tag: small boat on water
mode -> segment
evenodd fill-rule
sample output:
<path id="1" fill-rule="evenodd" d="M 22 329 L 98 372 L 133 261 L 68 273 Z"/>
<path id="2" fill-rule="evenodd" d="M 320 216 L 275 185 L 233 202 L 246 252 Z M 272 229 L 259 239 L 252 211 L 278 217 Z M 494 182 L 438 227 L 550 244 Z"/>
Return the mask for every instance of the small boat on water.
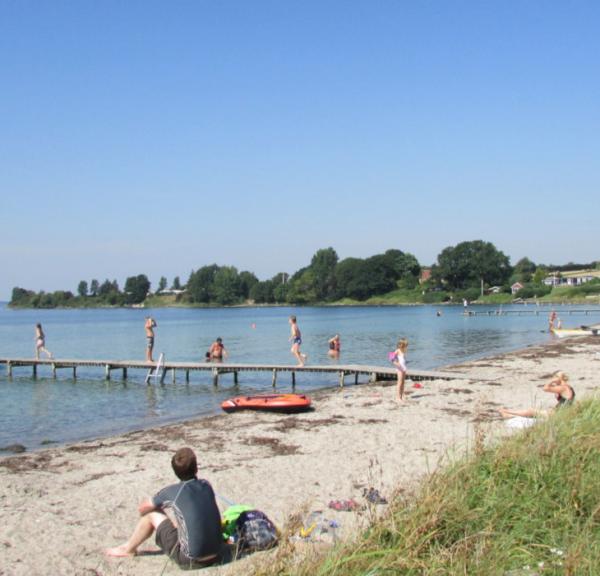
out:
<path id="1" fill-rule="evenodd" d="M 302 394 L 269 394 L 267 395 L 239 396 L 224 401 L 221 405 L 222 409 L 228 413 L 241 410 L 252 410 L 269 411 L 289 413 L 306 411 L 311 408 L 311 398 Z"/>
<path id="2" fill-rule="evenodd" d="M 551 332 L 560 338 L 565 338 L 567 337 L 593 335 L 596 336 L 600 333 L 600 328 L 595 326 L 582 326 L 578 328 L 552 328 Z"/>

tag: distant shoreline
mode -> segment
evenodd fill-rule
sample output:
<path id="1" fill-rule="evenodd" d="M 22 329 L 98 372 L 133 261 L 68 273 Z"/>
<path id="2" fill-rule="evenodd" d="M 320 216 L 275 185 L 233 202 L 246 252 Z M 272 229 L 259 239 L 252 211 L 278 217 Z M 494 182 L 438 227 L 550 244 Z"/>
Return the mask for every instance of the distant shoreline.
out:
<path id="1" fill-rule="evenodd" d="M 419 306 L 442 307 L 464 307 L 461 302 L 442 302 L 438 303 L 418 302 L 395 302 L 391 301 L 361 302 L 305 303 L 300 304 L 288 303 L 244 303 L 227 305 L 213 304 L 181 303 L 154 303 L 138 305 L 116 305 L 104 304 L 77 306 L 36 307 L 13 305 L 9 302 L 0 302 L 5 308 L 13 310 L 88 310 L 92 309 L 111 310 L 133 309 L 148 310 L 166 308 L 199 309 L 274 308 L 308 307 L 323 308 L 331 308 L 386 307 L 408 307 Z M 600 305 L 600 297 L 591 299 L 553 300 L 526 300 L 497 303 L 498 302 L 474 301 L 469 303 L 469 307 L 476 307 L 485 306 L 489 307 L 516 306 L 536 306 L 545 307 L 550 306 L 585 305 L 596 306 Z"/>

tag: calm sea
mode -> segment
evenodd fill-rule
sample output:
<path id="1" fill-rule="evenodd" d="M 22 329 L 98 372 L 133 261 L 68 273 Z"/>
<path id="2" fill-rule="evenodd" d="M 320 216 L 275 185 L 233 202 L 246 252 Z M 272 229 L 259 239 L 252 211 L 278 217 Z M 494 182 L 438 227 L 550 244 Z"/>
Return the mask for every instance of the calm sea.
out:
<path id="1" fill-rule="evenodd" d="M 42 322 L 46 335 L 46 347 L 58 358 L 127 360 L 145 358 L 144 317 L 151 312 L 157 322 L 155 356 L 162 352 L 171 361 L 202 361 L 206 350 L 217 335 L 222 337 L 233 363 L 291 363 L 288 316 L 296 313 L 303 338 L 302 350 L 309 355 L 309 363 L 319 364 L 332 362 L 327 355 L 327 340 L 338 332 L 342 338 L 342 363 L 388 365 L 387 355 L 401 335 L 409 339 L 408 368 L 429 369 L 520 348 L 551 339 L 547 329 L 548 308 L 540 308 L 540 315 L 464 316 L 462 307 L 394 307 L 185 309 L 45 310 L 12 310 L 0 303 L 0 357 L 34 357 L 34 323 Z M 219 390 L 214 391 L 209 373 L 192 373 L 189 385 L 180 375 L 178 382 L 146 386 L 144 371 L 131 371 L 126 382 L 121 381 L 117 372 L 113 381 L 105 382 L 101 368 L 78 371 L 77 381 L 70 379 L 68 369 L 53 380 L 49 368 L 44 367 L 39 370 L 37 381 L 32 379 L 31 368 L 15 368 L 11 380 L 0 368 L 0 447 L 20 442 L 29 450 L 53 443 L 64 443 L 145 428 L 218 412 L 221 400 L 234 394 L 270 390 L 270 374 L 240 374 L 239 388 L 234 388 L 231 377 L 222 377 Z M 296 390 L 305 391 L 336 385 L 336 376 L 298 374 Z M 600 322 L 600 309 L 590 316 L 569 315 L 568 311 L 577 307 L 557 307 L 564 325 Z M 291 383 L 285 375 L 280 375 L 278 389 L 288 391 Z M 531 310 L 535 308 L 504 306 L 504 310 Z M 478 312 L 489 308 L 477 307 Z"/>

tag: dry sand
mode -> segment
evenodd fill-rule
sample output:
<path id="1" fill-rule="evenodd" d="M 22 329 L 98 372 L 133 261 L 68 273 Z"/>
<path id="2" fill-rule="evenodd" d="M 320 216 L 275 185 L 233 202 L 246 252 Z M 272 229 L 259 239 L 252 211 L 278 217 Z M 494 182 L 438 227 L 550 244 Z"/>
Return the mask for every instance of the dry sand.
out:
<path id="1" fill-rule="evenodd" d="M 150 553 L 133 558 L 119 559 L 105 558 L 102 549 L 123 542 L 136 524 L 138 500 L 175 481 L 169 460 L 175 449 L 187 444 L 196 450 L 202 476 L 210 481 L 218 495 L 232 502 L 250 504 L 267 513 L 280 527 L 293 512 L 302 511 L 304 519 L 311 512 L 322 511 L 320 518 L 340 524 L 336 537 L 352 534 L 372 515 L 374 506 L 362 512 L 333 511 L 327 508 L 329 501 L 353 498 L 363 504 L 362 489 L 372 487 L 388 498 L 394 490 L 414 490 L 426 475 L 441 464 L 464 453 L 472 441 L 475 427 L 483 427 L 488 438 L 508 432 L 497 416 L 498 407 L 552 407 L 553 397 L 539 389 L 558 368 L 568 373 L 579 399 L 596 391 L 600 385 L 600 339 L 591 337 L 557 342 L 449 368 L 468 376 L 462 380 L 425 382 L 418 390 L 409 381 L 410 401 L 401 407 L 394 402 L 395 386 L 368 384 L 314 393 L 315 411 L 298 415 L 243 413 L 216 416 L 166 427 L 0 459 L 1 552 L 0 575 L 152 575 L 181 573 L 179 569 L 162 555 Z M 259 554 L 227 565 L 203 570 L 206 575 L 247 574 Z M 322 535 L 317 528 L 311 535 L 312 540 L 331 540 L 332 530 Z M 142 548 L 150 552 L 157 549 L 151 539 Z M 223 500 L 218 501 L 222 510 L 228 506 Z"/>

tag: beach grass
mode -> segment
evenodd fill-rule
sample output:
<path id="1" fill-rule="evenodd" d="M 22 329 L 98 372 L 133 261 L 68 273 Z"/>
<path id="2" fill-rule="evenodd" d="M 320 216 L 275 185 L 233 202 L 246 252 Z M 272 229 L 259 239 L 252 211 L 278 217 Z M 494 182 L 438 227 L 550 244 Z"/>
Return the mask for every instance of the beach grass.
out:
<path id="1" fill-rule="evenodd" d="M 259 568 L 257 574 L 268 576 L 274 574 L 368 576 L 399 574 L 447 574 L 451 575 L 498 574 L 515 576 L 541 574 L 599 574 L 600 567 L 600 400 L 585 400 L 573 407 L 560 411 L 548 419 L 489 448 L 477 441 L 470 457 L 432 475 L 414 498 L 399 497 L 393 500 L 387 513 L 355 541 L 340 545 L 317 558 L 313 556 L 289 565 L 281 555 L 267 568 Z"/>

